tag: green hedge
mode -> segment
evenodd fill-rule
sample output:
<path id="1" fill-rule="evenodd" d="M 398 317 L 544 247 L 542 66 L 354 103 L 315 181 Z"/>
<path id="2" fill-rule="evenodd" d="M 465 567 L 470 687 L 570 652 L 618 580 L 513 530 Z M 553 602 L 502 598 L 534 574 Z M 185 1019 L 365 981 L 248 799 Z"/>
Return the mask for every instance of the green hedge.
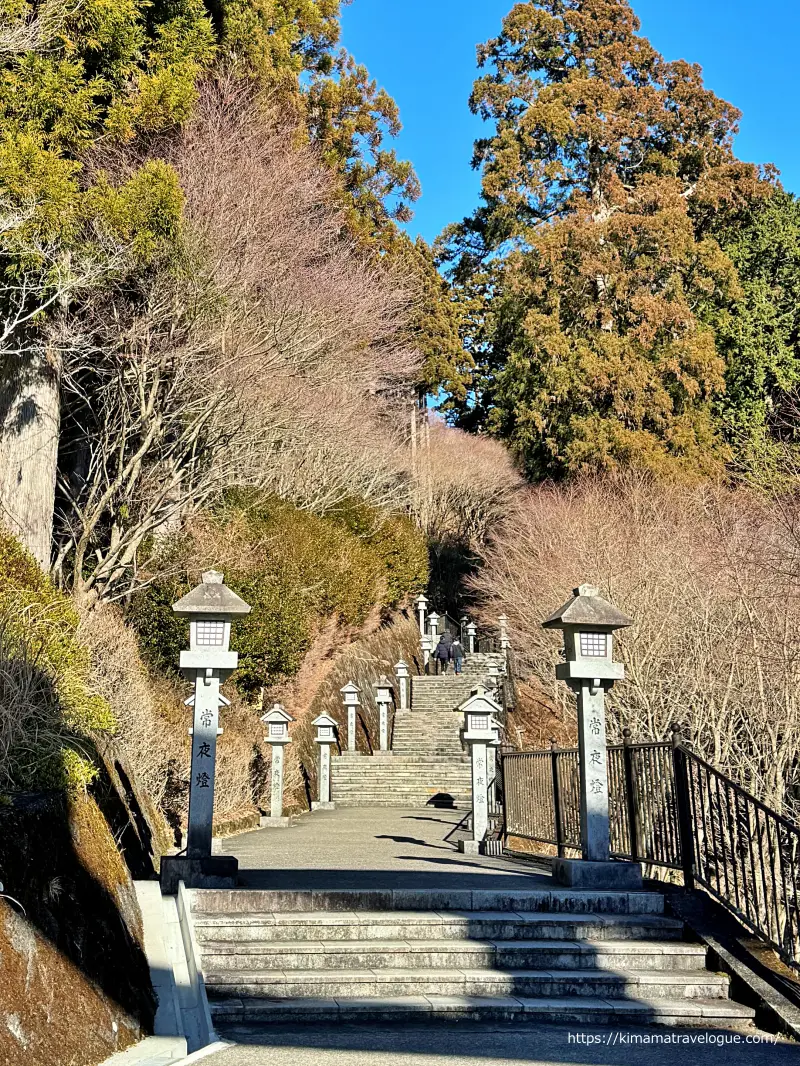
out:
<path id="1" fill-rule="evenodd" d="M 197 530 L 170 547 L 170 568 L 183 570 L 182 578 L 155 582 L 135 597 L 129 616 L 138 631 L 142 652 L 152 668 L 173 674 L 187 639 L 186 622 L 175 618 L 170 605 L 187 591 L 202 569 L 213 566 L 225 571 L 227 584 L 252 606 L 252 613 L 233 627 L 232 648 L 241 655 L 236 684 L 248 695 L 254 695 L 261 686 L 296 674 L 320 622 L 333 616 L 346 626 L 359 627 L 373 608 L 393 605 L 425 586 L 427 578 L 427 550 L 424 538 L 410 520 L 401 516 L 387 518 L 358 501 L 323 516 L 308 513 L 276 498 L 261 502 L 246 490 L 233 490 L 203 526 L 201 535 Z"/>

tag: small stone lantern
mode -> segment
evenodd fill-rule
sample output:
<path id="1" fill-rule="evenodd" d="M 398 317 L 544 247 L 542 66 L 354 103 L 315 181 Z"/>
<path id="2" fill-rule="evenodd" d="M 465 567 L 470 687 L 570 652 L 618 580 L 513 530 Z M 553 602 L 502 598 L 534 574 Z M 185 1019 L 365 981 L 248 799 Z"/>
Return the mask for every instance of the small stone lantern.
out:
<path id="1" fill-rule="evenodd" d="M 409 679 L 410 673 L 408 665 L 405 661 L 401 660 L 394 666 L 395 676 L 398 682 L 399 696 L 399 710 L 404 711 L 409 710 Z"/>
<path id="2" fill-rule="evenodd" d="M 426 614 L 429 602 L 423 594 L 420 594 L 413 602 L 419 617 L 420 636 L 424 636 L 426 632 Z"/>
<path id="3" fill-rule="evenodd" d="M 360 705 L 360 688 L 352 681 L 351 681 L 340 689 L 347 714 L 347 755 L 354 755 L 360 754 L 356 751 L 356 734 L 357 710 Z"/>
<path id="4" fill-rule="evenodd" d="M 476 652 L 477 624 L 474 622 L 470 622 L 465 626 L 465 630 L 467 639 L 467 651 L 471 654 Z"/>
<path id="5" fill-rule="evenodd" d="M 284 756 L 284 747 L 291 743 L 288 726 L 294 720 L 280 703 L 276 703 L 260 720 L 267 725 L 267 735 L 264 740 L 271 745 L 271 801 L 270 816 L 260 818 L 261 828 L 284 828 L 290 826 L 290 819 L 283 814 Z"/>
<path id="6" fill-rule="evenodd" d="M 488 751 L 499 743 L 499 728 L 495 718 L 501 711 L 501 707 L 482 686 L 478 686 L 471 696 L 458 708 L 464 714 L 464 730 L 461 736 L 470 749 L 472 774 L 472 840 L 460 841 L 459 850 L 469 854 L 480 854 L 489 826 L 489 766 Z"/>
<path id="7" fill-rule="evenodd" d="M 216 750 L 219 727 L 219 708 L 229 702 L 220 694 L 220 685 L 238 665 L 238 654 L 229 650 L 231 622 L 250 613 L 251 607 L 224 584 L 224 575 L 214 569 L 202 574 L 202 582 L 172 606 L 177 617 L 189 618 L 190 648 L 180 653 L 180 668 L 185 677 L 194 682 L 194 694 L 185 702 L 193 708 L 192 745 L 188 829 L 186 855 L 163 857 L 161 867 L 162 891 L 169 895 L 177 891 L 178 882 L 183 880 L 188 887 L 233 887 L 238 867 L 236 858 L 212 856 L 212 838 Z"/>
<path id="8" fill-rule="evenodd" d="M 598 588 L 585 584 L 575 589 L 572 597 L 542 624 L 544 628 L 561 630 L 564 635 L 564 661 L 556 665 L 556 677 L 564 681 L 577 695 L 579 738 L 581 836 L 583 860 L 557 859 L 553 860 L 553 875 L 560 883 L 574 887 L 601 888 L 641 888 L 641 868 L 639 864 L 610 861 L 608 776 L 606 742 L 605 691 L 624 678 L 624 666 L 612 659 L 614 631 L 632 625 L 632 620 L 599 596 Z"/>
<path id="9" fill-rule="evenodd" d="M 331 802 L 330 791 L 331 776 L 330 771 L 330 756 L 331 746 L 336 743 L 336 730 L 337 724 L 334 719 L 323 713 L 316 718 L 312 723 L 316 728 L 315 742 L 319 747 L 318 786 L 319 800 L 312 803 L 312 810 L 321 809 L 333 809 L 335 804 Z"/>
<path id="10" fill-rule="evenodd" d="M 388 677 L 383 674 L 373 686 L 379 714 L 379 737 L 380 749 L 383 753 L 389 750 L 389 711 L 392 701 L 393 691 L 391 683 Z"/>
<path id="11" fill-rule="evenodd" d="M 439 629 L 438 629 L 440 618 L 439 614 L 433 610 L 428 616 L 429 633 L 434 639 L 434 641 L 438 639 L 439 633 Z"/>
<path id="12" fill-rule="evenodd" d="M 503 614 L 499 616 L 498 620 L 500 636 L 500 646 L 502 651 L 507 651 L 511 646 L 508 628 L 508 620 L 507 615 Z"/>

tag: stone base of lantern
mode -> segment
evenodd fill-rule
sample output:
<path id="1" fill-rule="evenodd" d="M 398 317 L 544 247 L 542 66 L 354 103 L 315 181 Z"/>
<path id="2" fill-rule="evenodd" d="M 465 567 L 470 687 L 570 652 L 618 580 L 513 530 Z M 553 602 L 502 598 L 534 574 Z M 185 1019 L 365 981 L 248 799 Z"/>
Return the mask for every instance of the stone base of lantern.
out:
<path id="1" fill-rule="evenodd" d="M 238 876 L 238 859 L 230 856 L 208 856 L 193 858 L 182 856 L 165 856 L 161 858 L 160 873 L 161 894 L 170 895 L 177 894 L 179 882 L 183 881 L 187 888 L 229 889 L 236 887 Z"/>
<path id="2" fill-rule="evenodd" d="M 459 852 L 466 855 L 475 856 L 487 854 L 486 841 L 479 841 L 467 839 L 463 839 L 458 842 L 458 848 Z"/>
<path id="3" fill-rule="evenodd" d="M 335 803 L 331 801 L 329 802 L 316 801 L 312 801 L 311 807 L 312 811 L 321 810 L 331 810 L 335 809 Z"/>
<path id="4" fill-rule="evenodd" d="M 602 890 L 638 890 L 643 888 L 641 864 L 621 861 L 592 861 L 573 859 L 554 858 L 552 864 L 552 875 L 555 882 L 561 886 L 579 889 Z"/>
<path id="5" fill-rule="evenodd" d="M 259 828 L 288 828 L 292 826 L 294 822 L 291 816 L 272 817 L 273 816 L 261 816 L 259 820 Z"/>

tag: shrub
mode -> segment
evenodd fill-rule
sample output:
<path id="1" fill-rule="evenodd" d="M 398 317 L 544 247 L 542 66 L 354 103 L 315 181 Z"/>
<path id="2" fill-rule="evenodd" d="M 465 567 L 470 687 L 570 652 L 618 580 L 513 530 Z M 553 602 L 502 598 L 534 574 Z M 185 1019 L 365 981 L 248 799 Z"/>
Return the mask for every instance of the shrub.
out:
<path id="1" fill-rule="evenodd" d="M 554 678 L 560 641 L 541 629 L 541 622 L 582 580 L 593 583 L 636 622 L 614 645 L 626 665 L 627 679 L 613 688 L 609 702 L 612 737 L 628 725 L 638 739 L 664 739 L 672 722 L 680 723 L 699 752 L 765 801 L 779 808 L 792 803 L 797 776 L 796 752 L 800 746 L 800 710 L 795 695 L 800 678 L 796 635 L 800 627 L 800 502 L 797 494 L 773 498 L 745 489 L 734 490 L 714 484 L 691 487 L 656 483 L 639 475 L 581 481 L 569 487 L 546 486 L 527 492 L 495 537 L 476 583 L 488 618 L 503 610 L 509 617 L 518 662 L 539 682 L 548 706 L 558 707 L 575 722 L 572 700 L 564 685 Z"/>
<path id="2" fill-rule="evenodd" d="M 89 653 L 77 638 L 78 616 L 70 601 L 50 583 L 33 559 L 8 532 L 0 529 L 0 788 L 27 789 L 84 785 L 95 775 L 86 740 L 95 731 L 112 731 L 116 725 L 108 703 L 95 692 L 89 681 Z"/>
<path id="3" fill-rule="evenodd" d="M 143 655 L 152 668 L 175 677 L 181 649 L 187 646 L 186 622 L 175 617 L 170 606 L 193 584 L 188 577 L 212 566 L 225 569 L 227 584 L 252 606 L 252 612 L 234 626 L 231 647 L 241 655 L 236 681 L 240 691 L 252 697 L 261 687 L 295 675 L 316 631 L 324 619 L 335 617 L 343 626 L 359 628 L 375 605 L 390 606 L 425 584 L 427 565 L 424 537 L 405 516 L 388 517 L 356 500 L 326 516 L 312 515 L 276 498 L 264 498 L 245 490 L 231 490 L 218 512 L 196 519 L 187 538 L 169 544 L 167 566 L 181 576 L 156 581 L 134 597 L 129 616 L 137 630 Z"/>

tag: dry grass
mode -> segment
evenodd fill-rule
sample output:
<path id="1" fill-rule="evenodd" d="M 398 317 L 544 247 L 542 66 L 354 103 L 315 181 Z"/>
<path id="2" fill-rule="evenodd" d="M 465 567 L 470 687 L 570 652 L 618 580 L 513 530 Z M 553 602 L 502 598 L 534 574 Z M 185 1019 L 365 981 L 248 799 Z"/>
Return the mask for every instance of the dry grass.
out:
<path id="1" fill-rule="evenodd" d="M 775 501 L 748 490 L 734 491 L 714 484 L 691 488 L 653 483 L 641 477 L 629 476 L 608 480 L 587 480 L 568 487 L 544 487 L 526 492 L 495 536 L 477 583 L 488 619 L 503 609 L 509 616 L 518 661 L 543 691 L 543 715 L 554 713 L 568 725 L 575 720 L 571 695 L 553 678 L 560 642 L 556 635 L 542 631 L 540 623 L 580 582 L 588 581 L 636 620 L 633 628 L 621 634 L 615 650 L 626 664 L 627 679 L 613 689 L 609 702 L 612 736 L 628 725 L 637 738 L 663 738 L 675 720 L 685 726 L 691 741 L 703 755 L 778 810 L 791 803 L 800 737 L 800 710 L 797 695 L 800 676 L 800 568 L 800 501 L 794 496 Z"/>

